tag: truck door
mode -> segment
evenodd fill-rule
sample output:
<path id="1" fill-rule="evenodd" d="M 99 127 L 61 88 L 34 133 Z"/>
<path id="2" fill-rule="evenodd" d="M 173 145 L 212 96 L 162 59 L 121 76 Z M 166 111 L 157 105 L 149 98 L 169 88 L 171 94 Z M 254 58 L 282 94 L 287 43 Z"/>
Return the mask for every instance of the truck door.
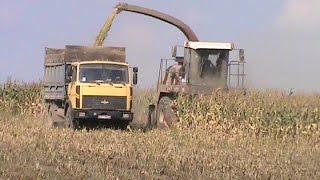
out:
<path id="1" fill-rule="evenodd" d="M 68 98 L 71 103 L 71 107 L 74 109 L 77 108 L 81 108 L 79 107 L 80 101 L 80 92 L 77 92 L 81 90 L 80 89 L 79 87 L 77 91 L 77 86 L 76 86 L 78 71 L 77 66 L 72 66 L 72 71 L 71 82 L 69 83 L 68 90 Z"/>

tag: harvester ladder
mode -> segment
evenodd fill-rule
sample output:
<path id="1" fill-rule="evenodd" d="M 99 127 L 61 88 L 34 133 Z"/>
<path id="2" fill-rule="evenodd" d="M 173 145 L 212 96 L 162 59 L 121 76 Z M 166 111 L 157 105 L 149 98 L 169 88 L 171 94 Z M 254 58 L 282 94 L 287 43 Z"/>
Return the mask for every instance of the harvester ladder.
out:
<path id="1" fill-rule="evenodd" d="M 243 89 L 245 88 L 245 75 L 246 77 L 245 70 L 245 61 L 233 60 L 231 61 L 229 61 L 228 68 L 228 87 L 232 88 Z"/>

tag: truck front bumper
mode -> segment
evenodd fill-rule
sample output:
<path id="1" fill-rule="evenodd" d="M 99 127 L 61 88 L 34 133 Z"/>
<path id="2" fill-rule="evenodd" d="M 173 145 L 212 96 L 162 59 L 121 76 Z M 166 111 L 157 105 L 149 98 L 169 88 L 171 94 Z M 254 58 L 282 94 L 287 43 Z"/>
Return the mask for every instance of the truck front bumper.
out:
<path id="1" fill-rule="evenodd" d="M 75 110 L 73 111 L 74 115 L 74 118 L 81 119 L 89 119 L 108 120 L 115 120 L 128 121 L 132 121 L 133 119 L 133 114 L 132 112 L 124 111 L 118 111 L 100 110 Z"/>

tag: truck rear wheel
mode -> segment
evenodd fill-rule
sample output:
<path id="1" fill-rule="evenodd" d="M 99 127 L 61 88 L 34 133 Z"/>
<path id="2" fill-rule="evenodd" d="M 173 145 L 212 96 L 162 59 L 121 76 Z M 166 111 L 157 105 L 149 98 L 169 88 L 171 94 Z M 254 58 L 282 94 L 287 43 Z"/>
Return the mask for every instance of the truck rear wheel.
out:
<path id="1" fill-rule="evenodd" d="M 54 127 L 54 122 L 53 124 L 54 120 L 54 116 L 53 118 L 54 114 L 53 106 L 50 104 L 47 105 L 48 109 L 48 115 L 46 123 L 46 127 L 47 126 L 51 127 L 49 128 Z"/>
<path id="2" fill-rule="evenodd" d="M 76 130 L 80 128 L 80 123 L 78 119 L 74 118 L 72 111 L 72 108 L 70 107 L 68 107 L 66 115 L 66 121 L 67 127 L 72 128 L 70 129 Z"/>
<path id="3" fill-rule="evenodd" d="M 57 117 L 57 111 L 58 107 L 54 104 L 53 103 L 48 105 L 49 106 L 48 115 L 48 126 L 51 127 L 55 128 L 57 127 L 56 123 Z"/>
<path id="4" fill-rule="evenodd" d="M 157 119 L 156 125 L 157 123 L 157 128 L 162 129 L 167 129 L 171 127 L 177 122 L 177 118 L 172 107 L 172 100 L 168 97 L 166 96 L 161 98 L 157 107 L 157 114 L 156 121 Z"/>

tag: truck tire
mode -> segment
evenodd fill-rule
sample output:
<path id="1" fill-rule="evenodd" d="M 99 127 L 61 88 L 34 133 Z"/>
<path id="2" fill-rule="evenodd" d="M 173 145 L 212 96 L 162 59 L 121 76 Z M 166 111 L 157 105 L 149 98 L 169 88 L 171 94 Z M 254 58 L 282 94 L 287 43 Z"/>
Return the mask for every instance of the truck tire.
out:
<path id="1" fill-rule="evenodd" d="M 45 125 L 51 128 L 52 126 L 53 128 L 53 120 L 54 122 L 53 115 L 53 109 L 52 104 L 48 104 L 46 105 L 48 108 L 48 115 L 46 120 Z"/>
<path id="2" fill-rule="evenodd" d="M 66 114 L 66 121 L 67 127 L 72 129 L 74 130 L 78 130 L 80 127 L 80 123 L 78 119 L 74 118 L 72 111 L 72 108 L 70 107 L 68 107 Z"/>
<path id="3" fill-rule="evenodd" d="M 177 117 L 172 107 L 172 101 L 169 97 L 165 96 L 160 99 L 160 100 L 157 107 L 156 120 L 157 120 L 156 125 L 157 123 L 157 128 L 162 129 L 168 129 L 172 127 L 177 121 Z"/>
<path id="4" fill-rule="evenodd" d="M 57 115 L 56 113 L 58 108 L 55 104 L 52 103 L 47 106 L 49 106 L 48 115 L 49 116 L 48 119 L 48 126 L 51 127 L 55 128 L 57 127 L 56 123 Z"/>
<path id="5" fill-rule="evenodd" d="M 131 122 L 123 121 L 122 122 L 118 122 L 117 126 L 118 124 L 118 129 L 122 130 L 126 130 L 128 126 L 130 123 Z"/>

